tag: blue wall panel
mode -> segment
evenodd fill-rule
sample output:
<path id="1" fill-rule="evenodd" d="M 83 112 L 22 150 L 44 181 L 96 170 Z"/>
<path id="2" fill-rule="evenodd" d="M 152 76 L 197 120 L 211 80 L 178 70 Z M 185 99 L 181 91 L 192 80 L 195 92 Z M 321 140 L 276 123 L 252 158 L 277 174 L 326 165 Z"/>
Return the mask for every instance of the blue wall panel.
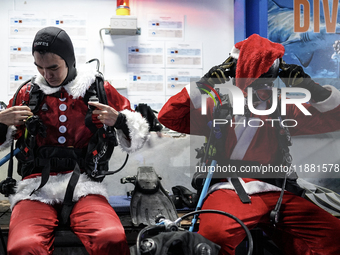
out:
<path id="1" fill-rule="evenodd" d="M 267 37 L 268 17 L 268 0 L 234 0 L 234 37 L 235 43 L 243 40 L 248 37 L 252 34 L 256 33 L 264 37 Z"/>

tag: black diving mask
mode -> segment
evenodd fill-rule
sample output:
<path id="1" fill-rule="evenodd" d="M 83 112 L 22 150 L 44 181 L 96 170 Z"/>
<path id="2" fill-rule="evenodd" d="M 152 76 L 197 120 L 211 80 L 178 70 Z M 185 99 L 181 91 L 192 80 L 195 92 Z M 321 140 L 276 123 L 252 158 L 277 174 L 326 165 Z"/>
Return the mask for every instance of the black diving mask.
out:
<path id="1" fill-rule="evenodd" d="M 269 84 L 261 84 L 253 87 L 253 92 L 260 101 L 263 102 L 267 101 L 272 98 L 272 92 L 273 84 L 267 85 Z"/>

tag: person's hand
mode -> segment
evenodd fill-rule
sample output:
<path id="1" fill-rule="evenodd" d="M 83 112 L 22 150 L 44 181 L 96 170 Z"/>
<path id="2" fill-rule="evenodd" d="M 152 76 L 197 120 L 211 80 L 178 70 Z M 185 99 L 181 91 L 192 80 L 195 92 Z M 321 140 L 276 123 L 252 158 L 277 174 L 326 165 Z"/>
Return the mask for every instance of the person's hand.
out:
<path id="1" fill-rule="evenodd" d="M 279 76 L 284 83 L 288 88 L 288 86 L 297 87 L 301 85 L 301 83 L 304 83 L 304 79 L 309 80 L 310 80 L 310 76 L 304 72 L 303 68 L 301 66 L 293 64 L 286 64 L 283 60 L 280 64 L 281 71 L 279 72 Z"/>
<path id="2" fill-rule="evenodd" d="M 208 87 L 203 85 L 205 84 L 214 88 L 215 84 L 221 84 L 226 82 L 230 80 L 230 77 L 235 77 L 236 64 L 236 60 L 234 58 L 230 57 L 228 59 L 221 64 L 213 67 L 197 82 L 197 86 L 200 88 L 207 89 L 205 90 L 211 91 L 212 90 Z"/>
<path id="3" fill-rule="evenodd" d="M 332 92 L 325 88 L 314 82 L 312 78 L 307 74 L 306 74 L 301 66 L 293 64 L 287 64 L 281 59 L 279 76 L 286 86 L 299 87 L 306 89 L 311 93 L 311 97 L 312 101 L 316 102 L 320 102 L 325 100 L 330 97 L 331 93 Z"/>
<path id="4" fill-rule="evenodd" d="M 33 116 L 33 114 L 28 106 L 15 106 L 8 108 L 0 112 L 0 123 L 2 123 L 8 126 L 13 125 L 23 125 L 28 117 Z"/>
<path id="5" fill-rule="evenodd" d="M 98 109 L 93 110 L 92 114 L 94 115 L 98 115 L 97 118 L 99 121 L 108 126 L 114 126 L 115 122 L 116 123 L 119 112 L 117 111 L 113 108 L 107 105 L 102 104 L 97 102 L 93 102 L 89 101 L 88 104 L 97 108 Z"/>
<path id="6" fill-rule="evenodd" d="M 136 106 L 135 111 L 139 112 L 147 121 L 149 125 L 149 131 L 153 131 L 160 132 L 163 128 L 163 127 L 159 122 L 154 112 L 151 108 L 151 107 L 146 104 L 142 103 L 141 103 Z"/>

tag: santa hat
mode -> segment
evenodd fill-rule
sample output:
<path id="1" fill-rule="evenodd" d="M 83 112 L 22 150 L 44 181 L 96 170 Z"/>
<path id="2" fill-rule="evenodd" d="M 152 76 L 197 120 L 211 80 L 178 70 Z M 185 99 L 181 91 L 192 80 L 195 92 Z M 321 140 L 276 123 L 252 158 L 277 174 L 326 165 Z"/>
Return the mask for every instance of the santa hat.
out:
<path id="1" fill-rule="evenodd" d="M 240 88 L 246 96 L 246 89 L 254 80 L 258 78 L 263 74 L 267 72 L 277 58 L 281 58 L 284 54 L 284 46 L 278 43 L 271 42 L 271 41 L 258 35 L 259 34 L 254 34 L 244 40 L 235 44 L 230 54 L 231 57 L 237 59 L 236 72 L 236 86 Z"/>

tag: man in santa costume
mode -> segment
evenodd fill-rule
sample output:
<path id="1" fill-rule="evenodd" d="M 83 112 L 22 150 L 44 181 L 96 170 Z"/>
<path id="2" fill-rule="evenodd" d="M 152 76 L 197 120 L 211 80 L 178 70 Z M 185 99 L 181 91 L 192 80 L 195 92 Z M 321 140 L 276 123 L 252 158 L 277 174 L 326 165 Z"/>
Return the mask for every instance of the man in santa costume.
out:
<path id="1" fill-rule="evenodd" d="M 289 131 L 291 135 L 311 135 L 335 131 L 340 129 L 340 92 L 332 86 L 321 86 L 313 81 L 303 70 L 300 66 L 285 64 L 282 60 L 284 53 L 284 47 L 280 44 L 272 42 L 255 34 L 236 44 L 230 52 L 230 57 L 221 65 L 212 68 L 193 88 L 189 85 L 180 92 L 169 99 L 159 113 L 158 118 L 161 123 L 172 130 L 195 135 L 209 136 L 210 132 L 206 125 L 213 120 L 213 114 L 214 104 L 213 100 L 207 101 L 206 109 L 207 115 L 201 113 L 201 92 L 213 90 L 214 80 L 225 81 L 232 77 L 237 87 L 242 90 L 245 98 L 251 93 L 254 108 L 262 111 L 270 108 L 272 100 L 271 94 L 271 83 L 278 75 L 287 86 L 303 88 L 309 91 L 311 95 L 310 103 L 302 105 L 312 114 L 307 116 L 296 106 L 292 104 L 287 105 L 285 118 L 295 120 L 298 125 L 289 125 Z M 340 233 L 340 220 L 304 198 L 303 191 L 297 184 L 295 176 L 288 178 L 284 187 L 284 178 L 269 178 L 260 180 L 255 178 L 234 178 L 235 182 L 230 178 L 214 179 L 203 204 L 202 209 L 214 209 L 227 212 L 239 218 L 249 228 L 260 227 L 280 248 L 286 254 L 308 254 L 331 255 L 340 254 L 340 245 L 338 241 Z M 245 110 L 245 116 L 233 116 L 233 125 L 220 125 L 225 129 L 226 139 L 222 142 L 224 149 L 217 161 L 221 166 L 224 162 L 240 162 L 245 165 L 256 164 L 278 166 L 283 163 L 282 147 L 279 141 L 277 128 L 272 126 L 272 121 L 264 121 L 271 116 L 260 116 Z M 244 238 L 246 234 L 240 225 L 232 219 L 219 215 L 201 214 L 200 218 L 199 233 L 221 246 L 220 254 L 234 254 L 236 248 Z M 279 217 L 273 220 L 270 216 L 278 202 L 283 186 L 284 188 Z M 249 124 L 248 120 L 258 120 L 262 125 Z M 290 163 L 287 157 L 284 163 Z"/>
<path id="2" fill-rule="evenodd" d="M 108 170 L 108 162 L 117 138 L 122 149 L 129 153 L 133 152 L 141 148 L 147 139 L 149 126 L 145 119 L 138 113 L 131 110 L 129 101 L 118 93 L 108 82 L 103 82 L 108 104 L 104 104 L 90 98 L 85 99 L 92 87 L 92 96 L 100 93 L 94 89 L 99 74 L 94 70 L 81 70 L 76 68 L 74 49 L 70 38 L 64 30 L 54 27 L 46 27 L 37 32 L 32 47 L 34 62 L 39 72 L 37 76 L 22 87 L 10 102 L 8 108 L 0 112 L 0 135 L 1 149 L 7 148 L 13 138 L 18 139 L 17 145 L 21 150 L 18 156 L 18 172 L 24 177 L 16 186 L 10 197 L 12 213 L 9 227 L 8 254 L 53 254 L 54 231 L 60 220 L 59 214 L 68 221 L 73 231 L 81 240 L 89 254 L 129 254 L 125 233 L 119 218 L 108 202 L 108 194 L 97 173 L 102 173 Z M 8 184 L 13 184 L 13 179 L 2 183 L 2 189 L 9 189 Z M 39 97 L 33 97 L 33 91 L 40 91 Z M 68 204 L 64 203 L 67 198 Z"/>

